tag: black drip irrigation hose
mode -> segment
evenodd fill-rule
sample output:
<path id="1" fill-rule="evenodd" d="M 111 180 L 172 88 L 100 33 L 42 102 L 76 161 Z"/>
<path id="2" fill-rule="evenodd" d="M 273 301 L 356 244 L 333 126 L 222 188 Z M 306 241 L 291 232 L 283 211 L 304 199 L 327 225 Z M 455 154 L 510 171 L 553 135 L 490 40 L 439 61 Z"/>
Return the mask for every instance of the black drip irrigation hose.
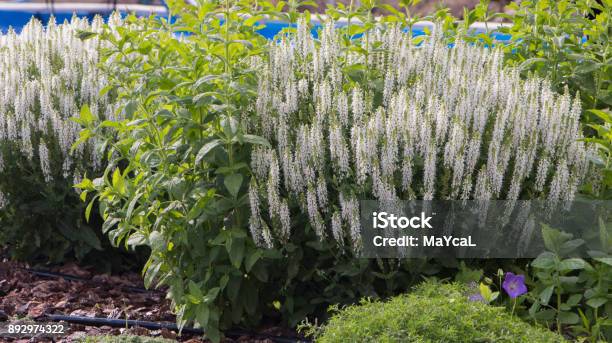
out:
<path id="1" fill-rule="evenodd" d="M 52 272 L 48 271 L 33 269 L 26 268 L 22 267 L 16 267 L 16 268 L 38 276 L 45 277 L 58 278 L 62 278 L 69 281 L 84 282 L 90 283 L 101 286 L 105 284 L 99 282 L 95 282 L 90 279 L 68 274 Z M 165 294 L 164 292 L 154 289 L 146 289 L 141 287 L 125 286 L 120 286 L 121 289 L 128 291 L 139 293 L 150 293 Z"/>
<path id="2" fill-rule="evenodd" d="M 154 322 L 138 320 L 116 319 L 103 318 L 79 316 L 57 315 L 47 315 L 42 318 L 51 321 L 64 321 L 69 323 L 93 326 L 130 327 L 141 327 L 152 330 L 157 330 L 166 329 L 178 332 L 179 330 L 178 326 L 173 323 Z M 226 337 L 234 338 L 238 338 L 242 336 L 248 336 L 260 339 L 268 339 L 278 343 L 311 343 L 311 341 L 306 339 L 281 336 L 275 336 L 255 333 L 243 330 L 232 330 L 224 333 Z M 45 277 L 62 278 L 69 281 L 84 282 L 93 282 L 93 280 L 73 275 L 33 269 L 21 267 L 16 268 L 38 276 Z M 157 290 L 149 290 L 138 287 L 123 286 L 120 288 L 131 291 L 141 293 L 153 292 L 163 294 L 164 292 Z M 192 328 L 183 328 L 182 332 L 195 335 L 203 335 L 204 331 L 200 329 Z"/>
<path id="3" fill-rule="evenodd" d="M 157 330 L 166 329 L 178 332 L 179 328 L 176 324 L 165 322 L 154 322 L 138 320 L 116 319 L 78 316 L 60 315 L 46 315 L 38 319 L 58 322 L 62 321 L 70 323 L 92 326 L 129 327 L 141 327 L 152 330 Z M 267 339 L 277 343 L 310 343 L 313 341 L 302 338 L 295 338 L 283 336 L 275 336 L 251 332 L 244 330 L 230 330 L 223 333 L 230 338 L 238 338 L 244 336 L 248 336 L 259 339 Z M 74 275 L 26 268 L 22 267 L 16 267 L 16 268 L 38 276 L 45 277 L 62 278 L 69 281 L 84 282 L 93 282 L 92 280 Z M 138 287 L 122 286 L 123 289 L 141 293 L 153 292 L 160 293 L 165 293 L 158 290 L 149 290 Z M 204 331 L 200 329 L 192 328 L 183 328 L 181 332 L 194 335 L 203 335 Z M 94 283 L 101 285 L 103 283 Z"/>
<path id="4" fill-rule="evenodd" d="M 178 332 L 179 330 L 177 325 L 173 323 L 163 322 L 154 322 L 138 320 L 116 319 L 78 316 L 56 315 L 46 315 L 43 319 L 50 321 L 58 322 L 63 321 L 69 323 L 91 326 L 105 326 L 125 328 L 126 327 L 142 327 L 151 330 L 157 330 L 166 329 Z M 239 330 L 231 330 L 223 333 L 230 338 L 238 338 L 244 336 L 248 336 L 259 339 L 267 339 L 277 343 L 309 343 L 312 341 L 306 339 L 281 336 L 275 336 L 264 334 L 260 334 Z M 203 330 L 194 328 L 183 328 L 181 332 L 196 335 L 202 335 L 205 333 Z"/>

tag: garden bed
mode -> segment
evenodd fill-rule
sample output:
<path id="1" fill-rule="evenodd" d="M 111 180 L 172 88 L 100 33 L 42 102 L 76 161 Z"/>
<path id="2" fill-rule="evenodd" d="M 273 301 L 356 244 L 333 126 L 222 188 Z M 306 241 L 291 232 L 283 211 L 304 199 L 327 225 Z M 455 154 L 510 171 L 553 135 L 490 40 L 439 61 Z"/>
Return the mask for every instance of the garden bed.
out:
<path id="1" fill-rule="evenodd" d="M 163 291 L 145 290 L 142 285 L 142 279 L 138 273 L 126 273 L 119 275 L 100 274 L 92 268 L 82 268 L 75 264 L 54 267 L 44 271 L 30 268 L 27 264 L 5 261 L 0 264 L 0 322 L 30 319 L 40 322 L 49 323 L 48 315 L 61 315 L 105 319 L 123 319 L 136 320 L 173 325 L 177 318 L 171 313 L 170 304 Z M 190 343 L 207 342 L 200 334 L 186 333 L 179 335 L 177 331 L 164 328 L 160 329 L 148 329 L 141 327 L 122 328 L 108 325 L 88 326 L 80 324 L 69 324 L 70 334 L 57 338 L 56 342 L 74 342 L 91 336 L 114 336 L 133 335 L 147 337 L 156 337 Z M 235 334 L 232 338 L 227 338 L 223 342 L 248 342 L 271 343 L 276 341 L 272 338 L 262 338 L 262 336 L 294 336 L 293 331 L 277 327 L 268 327 L 252 333 Z M 14 339 L 8 341 L 23 343 L 32 341 L 28 339 Z M 34 338 L 34 342 L 44 342 L 49 339 Z"/>
<path id="2" fill-rule="evenodd" d="M 514 14 L 494 13 L 486 0 L 465 11 L 461 22 L 442 8 L 426 18 L 415 16 L 417 0 L 404 0 L 391 7 L 372 0 L 328 7 L 321 17 L 306 12 L 313 2 L 224 1 L 193 5 L 173 1 L 171 18 L 115 15 L 87 20 L 76 16 L 64 23 L 31 21 L 20 31 L 0 35 L 0 226 L 0 248 L 13 260 L 30 261 L 33 266 L 6 261 L 0 270 L 0 311 L 9 327 L 23 318 L 40 322 L 66 320 L 77 329 L 65 341 L 130 333 L 179 340 L 294 342 L 299 332 L 316 341 L 376 341 L 447 342 L 458 332 L 461 341 L 529 342 L 608 341 L 612 339 L 612 96 L 609 32 L 612 20 L 611 3 L 582 0 L 515 2 L 508 7 Z M 113 276 L 81 267 L 93 263 Z M 502 17 L 512 23 L 502 26 L 489 24 Z M 425 310 L 406 313 L 406 309 L 431 305 Z"/>

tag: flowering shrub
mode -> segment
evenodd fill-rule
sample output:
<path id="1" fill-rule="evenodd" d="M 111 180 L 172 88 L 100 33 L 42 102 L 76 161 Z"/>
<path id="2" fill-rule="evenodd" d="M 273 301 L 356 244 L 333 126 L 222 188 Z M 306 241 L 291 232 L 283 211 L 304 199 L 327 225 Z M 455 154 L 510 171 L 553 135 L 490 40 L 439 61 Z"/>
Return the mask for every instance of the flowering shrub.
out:
<path id="1" fill-rule="evenodd" d="M 77 36 L 77 30 L 102 30 L 102 18 L 96 18 L 90 25 L 87 20 L 74 17 L 71 22 L 58 25 L 52 20 L 45 29 L 39 21 L 33 20 L 18 34 L 12 31 L 0 37 L 0 149 L 0 242 L 8 246 L 12 255 L 21 258 L 47 258 L 57 261 L 69 253 L 81 258 L 92 249 L 102 249 L 96 230 L 83 221 L 83 207 L 72 185 L 80 180 L 83 174 L 101 168 L 102 160 L 99 151 L 93 148 L 93 143 L 70 149 L 79 136 L 80 126 L 70 119 L 87 106 L 84 110 L 89 116 L 113 118 L 115 108 L 111 97 L 99 94 L 106 84 L 106 78 L 96 67 L 100 42 L 96 39 L 81 41 Z"/>
<path id="2" fill-rule="evenodd" d="M 270 55 L 260 79 L 257 103 L 258 116 L 250 124 L 256 133 L 268 139 L 274 148 L 259 147 L 253 152 L 252 169 L 255 177 L 250 185 L 251 231 L 254 240 L 261 246 L 273 246 L 275 241 L 287 241 L 304 222 L 292 221 L 291 213 L 307 213 L 308 224 L 320 239 L 331 236 L 340 246 L 350 242 L 358 250 L 360 236 L 358 199 L 398 200 L 403 199 L 498 199 L 541 198 L 551 201 L 572 200 L 588 168 L 585 143 L 580 142 L 580 99 L 554 93 L 546 81 L 534 78 L 522 81 L 515 70 L 504 69 L 500 50 L 475 47 L 458 40 L 451 50 L 437 33 L 417 48 L 398 27 L 377 27 L 351 42 L 351 47 L 343 49 L 341 44 L 347 33 L 333 29 L 333 23 L 323 26 L 319 42 L 310 36 L 308 27 L 302 21 L 293 37 L 285 37 L 270 47 Z"/>

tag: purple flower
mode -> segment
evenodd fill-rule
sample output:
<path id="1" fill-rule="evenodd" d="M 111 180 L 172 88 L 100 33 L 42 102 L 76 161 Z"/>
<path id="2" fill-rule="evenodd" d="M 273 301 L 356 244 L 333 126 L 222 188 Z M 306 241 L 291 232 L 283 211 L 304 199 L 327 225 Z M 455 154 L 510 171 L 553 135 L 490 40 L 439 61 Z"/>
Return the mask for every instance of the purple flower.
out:
<path id="1" fill-rule="evenodd" d="M 480 293 L 475 293 L 468 296 L 468 300 L 474 302 L 481 302 L 486 303 L 485 299 L 484 299 Z"/>
<path id="2" fill-rule="evenodd" d="M 474 302 L 481 302 L 486 303 L 485 299 L 483 297 L 480 292 L 478 285 L 476 282 L 471 282 L 468 286 L 468 290 L 467 297 L 468 295 L 468 300 Z"/>
<path id="3" fill-rule="evenodd" d="M 527 293 L 527 288 L 525 284 L 525 279 L 524 275 L 516 275 L 510 272 L 505 273 L 505 278 L 502 285 L 503 288 L 509 296 L 513 299 L 523 294 Z"/>

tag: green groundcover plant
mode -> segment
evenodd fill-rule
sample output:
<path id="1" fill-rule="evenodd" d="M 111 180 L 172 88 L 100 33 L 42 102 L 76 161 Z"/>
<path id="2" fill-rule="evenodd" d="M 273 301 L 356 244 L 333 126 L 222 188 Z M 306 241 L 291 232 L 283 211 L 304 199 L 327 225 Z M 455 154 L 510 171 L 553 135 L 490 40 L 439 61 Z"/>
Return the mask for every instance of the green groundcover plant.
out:
<path id="1" fill-rule="evenodd" d="M 38 20 L 31 20 L 18 35 L 13 30 L 0 37 L 0 143 L 0 242 L 14 258 L 57 262 L 68 256 L 82 259 L 90 252 L 102 249 L 105 245 L 100 239 L 99 221 L 87 224 L 83 215 L 85 207 L 73 187 L 86 174 L 101 169 L 104 157 L 91 144 L 81 145 L 73 150 L 72 145 L 79 137 L 80 126 L 70 119 L 81 111 L 97 117 L 113 118 L 115 106 L 111 95 L 98 95 L 106 84 L 106 78 L 96 66 L 101 42 L 96 39 L 81 41 L 76 34 L 79 30 L 100 31 L 105 23 L 98 17 L 90 24 L 87 20 L 75 17 L 69 22 L 58 24 L 52 19 L 45 28 Z"/>
<path id="2" fill-rule="evenodd" d="M 307 326 L 302 329 L 314 335 L 317 342 L 497 342 L 566 342 L 564 338 L 543 327 L 533 326 L 510 314 L 502 307 L 495 307 L 479 301 L 470 300 L 467 288 L 458 284 L 442 284 L 434 282 L 425 282 L 409 294 L 396 297 L 384 302 L 363 300 L 361 304 L 340 309 L 332 309 L 334 315 L 323 327 Z"/>

